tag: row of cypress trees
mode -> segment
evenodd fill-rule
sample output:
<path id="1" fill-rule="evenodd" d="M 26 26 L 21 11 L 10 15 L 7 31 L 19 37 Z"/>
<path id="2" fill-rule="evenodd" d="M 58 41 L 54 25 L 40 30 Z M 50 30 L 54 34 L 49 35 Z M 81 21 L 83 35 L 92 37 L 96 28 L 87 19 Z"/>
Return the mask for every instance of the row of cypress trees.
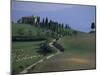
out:
<path id="1" fill-rule="evenodd" d="M 69 32 L 65 30 L 69 30 L 72 28 L 67 24 L 64 25 L 63 23 L 60 23 L 56 21 L 50 20 L 46 17 L 47 18 L 43 18 L 40 22 L 40 17 L 39 16 L 35 17 L 36 16 L 31 16 L 29 17 L 23 17 L 17 21 L 17 23 L 28 24 L 35 25 L 33 26 L 39 27 L 44 30 L 45 27 L 47 29 L 54 33 L 62 35 L 68 34 Z M 36 18 L 36 23 L 35 21 Z"/>

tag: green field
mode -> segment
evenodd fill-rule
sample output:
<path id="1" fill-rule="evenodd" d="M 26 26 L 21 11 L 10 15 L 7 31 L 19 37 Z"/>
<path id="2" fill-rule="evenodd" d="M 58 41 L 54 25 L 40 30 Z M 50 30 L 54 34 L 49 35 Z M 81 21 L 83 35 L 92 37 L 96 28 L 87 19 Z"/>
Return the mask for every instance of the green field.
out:
<path id="1" fill-rule="evenodd" d="M 12 36 L 14 36 L 19 35 L 19 31 L 23 32 L 25 34 L 22 34 L 28 36 L 26 35 L 30 36 L 29 35 L 34 35 L 34 36 L 38 34 L 36 33 L 41 33 L 42 32 L 41 29 L 38 28 L 33 25 L 27 24 L 13 24 L 12 27 Z M 30 34 L 30 33 L 31 33 L 32 34 Z"/>
<path id="2" fill-rule="evenodd" d="M 12 42 L 12 62 L 13 66 L 12 64 L 12 69 L 14 73 L 19 73 L 20 72 L 25 68 L 34 63 L 40 59 L 43 58 L 43 55 L 38 54 L 37 51 L 39 48 L 39 44 L 40 44 L 44 41 L 41 41 L 37 42 Z"/>
<path id="3" fill-rule="evenodd" d="M 93 33 L 94 34 L 85 33 L 87 34 L 79 35 L 81 34 L 74 36 L 71 37 L 69 36 L 70 37 L 66 36 L 64 37 L 59 40 L 58 43 L 59 43 L 65 48 L 65 52 L 70 52 L 68 51 L 76 53 L 83 53 L 81 54 L 86 53 L 90 53 L 90 51 L 95 52 L 95 34 Z"/>
<path id="4" fill-rule="evenodd" d="M 42 41 L 34 41 L 28 42 L 30 41 L 24 42 L 26 41 L 22 42 L 22 41 L 19 42 L 15 41 L 17 42 L 12 42 L 12 73 L 19 73 L 32 64 L 36 62 L 45 56 L 43 56 L 43 55 L 38 53 L 37 51 L 38 51 L 40 47 L 40 43 L 41 44 L 46 40 Z M 47 33 L 46 29 L 44 30 L 40 29 L 40 27 L 35 27 L 34 25 L 24 24 L 12 24 L 12 36 L 23 36 L 21 35 L 28 36 L 32 36 L 41 37 L 45 37 L 46 31 Z M 48 38 L 49 40 L 47 41 L 51 41 L 53 39 L 49 37 Z"/>
<path id="5" fill-rule="evenodd" d="M 36 66 L 31 72 L 42 72 L 57 71 L 72 70 L 79 70 L 90 69 L 94 69 L 96 68 L 95 63 L 96 65 L 95 59 L 96 61 L 95 57 L 96 51 L 95 43 L 96 45 L 95 40 L 95 33 L 91 33 L 93 34 L 83 34 L 75 36 L 66 36 L 62 38 L 59 41 L 58 39 L 58 43 L 60 43 L 65 49 L 66 50 L 62 53 L 59 53 L 61 54 L 55 56 L 48 60 L 47 60 L 44 62 Z"/>
<path id="6" fill-rule="evenodd" d="M 61 53 L 59 54 L 54 56 L 49 59 L 44 59 L 46 60 L 38 64 L 33 68 L 32 67 L 29 71 L 29 73 L 34 72 L 40 72 L 57 71 L 71 70 L 88 69 L 94 69 L 96 67 L 95 64 L 96 63 L 95 60 L 96 48 L 95 43 L 96 45 L 95 37 L 95 33 L 85 33 L 77 31 L 77 34 L 75 34 L 67 35 L 70 33 L 72 33 L 73 30 L 69 30 L 68 28 L 65 32 L 70 32 L 65 35 L 60 34 L 58 34 L 63 36 L 59 37 L 59 40 L 55 41 L 59 44 L 64 48 L 64 52 L 59 52 Z M 42 28 L 27 24 L 13 24 L 12 27 L 12 36 L 20 36 L 24 35 L 27 36 L 44 37 L 42 38 L 46 37 L 46 40 L 40 41 L 27 41 L 21 42 L 23 41 L 17 42 L 19 41 L 13 42 L 12 43 L 12 73 L 19 73 L 29 66 L 35 63 L 44 57 L 43 55 L 38 53 L 37 51 L 39 50 L 40 46 L 40 44 L 47 40 L 48 41 L 48 45 L 53 40 L 55 39 L 54 35 L 55 36 L 57 37 L 57 33 L 53 32 L 53 35 L 51 31 L 45 28 L 46 29 L 42 29 Z M 56 53 L 58 49 L 60 51 L 59 48 L 55 50 L 53 47 L 54 51 L 53 49 L 54 52 L 50 54 Z"/>

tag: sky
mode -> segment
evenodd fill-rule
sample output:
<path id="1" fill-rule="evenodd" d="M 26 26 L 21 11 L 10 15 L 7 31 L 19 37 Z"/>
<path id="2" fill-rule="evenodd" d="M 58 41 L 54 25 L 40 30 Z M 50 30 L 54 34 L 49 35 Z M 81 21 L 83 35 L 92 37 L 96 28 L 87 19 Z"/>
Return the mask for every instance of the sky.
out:
<path id="1" fill-rule="evenodd" d="M 94 22 L 95 22 L 96 7 L 95 6 L 83 5 L 79 5 L 65 4 L 61 4 L 49 3 L 45 3 L 31 2 L 27 2 L 13 1 L 12 4 L 11 15 L 12 21 L 16 22 L 17 20 L 23 16 L 32 16 L 32 15 L 36 16 L 40 16 L 41 19 L 48 17 L 48 19 L 51 19 L 60 23 L 66 24 L 70 24 L 68 25 L 70 26 L 74 29 L 85 32 L 89 32 L 91 29 L 91 23 Z"/>

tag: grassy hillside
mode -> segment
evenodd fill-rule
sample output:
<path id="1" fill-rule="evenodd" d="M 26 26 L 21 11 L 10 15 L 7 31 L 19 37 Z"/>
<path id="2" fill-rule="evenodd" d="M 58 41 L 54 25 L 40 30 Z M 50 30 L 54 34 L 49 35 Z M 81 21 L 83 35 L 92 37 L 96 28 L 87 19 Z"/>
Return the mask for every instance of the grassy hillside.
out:
<path id="1" fill-rule="evenodd" d="M 43 44 L 45 40 L 41 40 L 43 41 L 22 41 L 24 42 L 20 41 L 15 41 L 13 42 L 12 40 L 12 72 L 13 74 L 18 73 L 19 73 L 27 67 L 36 62 L 40 59 L 44 57 L 43 55 L 37 52 L 38 51 L 40 50 L 40 44 Z M 24 24 L 12 24 L 12 36 L 34 36 L 39 38 L 40 37 L 45 37 L 47 32 L 47 31 L 46 29 L 42 30 L 40 27 L 32 26 L 34 25 Z M 49 37 L 48 38 L 50 42 L 53 38 Z"/>
<path id="2" fill-rule="evenodd" d="M 12 36 L 34 36 L 36 39 L 36 37 L 39 38 L 40 37 L 41 38 L 45 38 L 49 41 L 51 41 L 54 37 L 58 37 L 56 35 L 56 33 L 53 33 L 49 30 L 45 28 L 36 27 L 36 26 L 28 24 L 12 24 Z M 68 29 L 68 31 L 69 31 L 69 30 Z"/>
<path id="3" fill-rule="evenodd" d="M 72 52 L 76 52 L 77 54 L 77 52 L 81 53 L 85 53 L 90 52 L 90 51 L 95 52 L 95 34 L 91 34 L 85 33 L 87 34 L 73 36 L 71 37 L 66 36 L 60 39 L 58 42 L 59 43 L 64 47 L 66 52 L 71 51 Z"/>
<path id="4" fill-rule="evenodd" d="M 41 28 L 40 30 L 39 28 L 32 25 L 26 24 L 12 24 L 12 34 L 13 36 L 18 35 L 19 35 L 19 33 L 20 31 L 24 33 L 23 35 L 38 35 L 36 34 L 41 32 Z"/>
<path id="5" fill-rule="evenodd" d="M 58 33 L 56 32 L 54 32 L 54 31 L 47 28 L 41 28 L 41 27 L 28 24 L 19 24 L 15 23 L 17 24 L 12 24 L 12 36 L 23 36 L 21 35 L 29 36 L 33 36 L 42 37 L 43 36 L 48 38 L 52 37 L 50 38 L 56 38 L 56 37 L 61 35 L 61 33 L 56 34 Z M 62 31 L 62 35 L 66 35 L 70 36 L 72 34 L 73 30 L 71 29 L 65 29 Z M 59 31 L 59 28 L 58 29 Z"/>
<path id="6" fill-rule="evenodd" d="M 12 64 L 13 73 L 19 73 L 20 72 L 25 68 L 34 63 L 43 57 L 44 56 L 39 54 L 38 55 L 37 50 L 39 50 L 39 44 L 40 44 L 44 41 L 39 41 L 41 42 L 12 42 L 12 62 L 13 66 Z"/>
<path id="7" fill-rule="evenodd" d="M 58 54 L 60 55 L 55 56 L 48 60 L 47 60 L 44 62 L 36 66 L 35 69 L 32 70 L 32 72 L 42 72 L 55 71 L 59 71 L 70 70 L 74 70 L 89 69 L 94 69 L 95 67 L 95 54 L 96 50 L 95 45 L 95 35 L 94 33 L 92 34 L 84 34 L 80 36 L 80 35 L 70 37 L 66 36 L 62 38 L 57 42 L 60 43 L 65 49 L 64 53 Z"/>
<path id="8" fill-rule="evenodd" d="M 78 30 L 77 34 L 75 31 L 74 34 L 72 29 L 68 29 L 61 33 L 61 34 L 54 32 L 53 32 L 46 28 L 42 28 L 35 26 L 27 24 L 12 24 L 12 36 L 23 36 L 21 35 L 29 36 L 42 37 L 46 37 L 46 40 L 48 40 L 47 44 L 51 41 L 56 38 L 58 38 L 58 35 L 62 35 L 58 41 L 56 42 L 60 45 L 61 45 L 60 47 L 64 48 L 64 52 L 61 52 L 60 54 L 53 57 L 44 61 L 45 62 L 40 63 L 33 68 L 31 69 L 29 73 L 32 72 L 39 72 L 56 71 L 70 70 L 85 69 L 94 69 L 95 67 L 95 50 L 96 52 L 95 43 L 95 33 L 91 33 L 91 34 L 80 32 Z M 24 69 L 30 65 L 34 63 L 45 56 L 41 55 L 38 53 L 36 52 L 39 50 L 40 46 L 40 44 L 44 42 L 45 40 L 43 41 L 30 41 L 32 42 L 27 41 L 21 42 L 23 41 L 17 42 L 19 41 L 13 42 L 12 43 L 12 67 L 13 73 L 18 73 L 22 71 Z M 48 48 L 49 47 L 45 48 L 48 49 Z"/>

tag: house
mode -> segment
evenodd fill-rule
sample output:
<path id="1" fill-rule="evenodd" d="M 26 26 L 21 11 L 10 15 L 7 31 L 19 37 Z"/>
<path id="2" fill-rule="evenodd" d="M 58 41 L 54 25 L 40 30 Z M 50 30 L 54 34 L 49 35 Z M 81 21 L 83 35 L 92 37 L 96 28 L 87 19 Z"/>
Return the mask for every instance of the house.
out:
<path id="1" fill-rule="evenodd" d="M 20 23 L 26 24 L 30 24 L 34 25 L 35 23 L 35 25 L 39 23 L 40 19 L 40 17 L 36 16 L 25 16 L 27 17 L 23 17 L 17 21 L 21 22 Z"/>

